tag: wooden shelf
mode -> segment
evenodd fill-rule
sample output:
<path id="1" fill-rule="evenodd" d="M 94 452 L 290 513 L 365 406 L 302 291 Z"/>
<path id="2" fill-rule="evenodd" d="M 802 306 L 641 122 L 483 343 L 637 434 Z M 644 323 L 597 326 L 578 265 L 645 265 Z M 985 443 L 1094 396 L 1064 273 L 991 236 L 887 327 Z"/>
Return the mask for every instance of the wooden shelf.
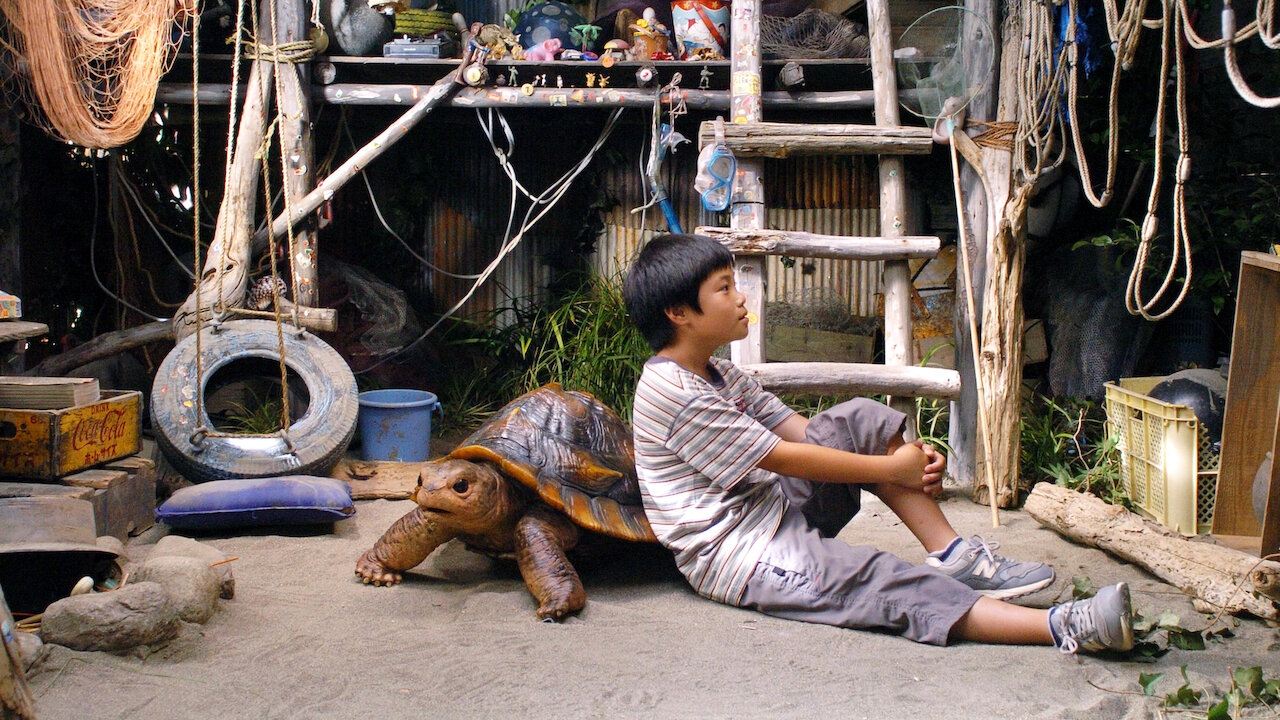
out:
<path id="1" fill-rule="evenodd" d="M 0 321 L 0 342 L 8 342 L 46 335 L 49 329 L 46 324 L 35 322 L 16 320 Z"/>

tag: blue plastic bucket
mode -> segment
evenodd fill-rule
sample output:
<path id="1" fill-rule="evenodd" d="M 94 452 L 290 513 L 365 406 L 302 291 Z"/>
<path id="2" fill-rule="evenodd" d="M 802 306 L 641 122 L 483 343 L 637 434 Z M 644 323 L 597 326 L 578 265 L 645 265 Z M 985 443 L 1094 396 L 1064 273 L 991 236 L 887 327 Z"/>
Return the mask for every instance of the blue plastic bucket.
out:
<path id="1" fill-rule="evenodd" d="M 362 456 L 365 460 L 379 460 L 409 462 L 419 462 L 428 460 L 433 412 L 441 411 L 441 405 L 436 395 L 427 391 L 412 389 L 384 389 L 359 393 L 359 406 L 358 427 L 361 440 Z"/>

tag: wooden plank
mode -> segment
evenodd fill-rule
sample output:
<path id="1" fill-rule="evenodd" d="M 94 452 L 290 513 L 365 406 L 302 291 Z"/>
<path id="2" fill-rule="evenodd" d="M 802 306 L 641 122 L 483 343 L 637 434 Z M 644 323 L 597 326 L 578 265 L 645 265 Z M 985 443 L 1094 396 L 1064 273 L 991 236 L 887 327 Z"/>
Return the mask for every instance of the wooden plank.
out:
<path id="1" fill-rule="evenodd" d="M 7 320 L 0 322 L 0 342 L 7 342 L 46 335 L 49 327 L 43 323 L 20 320 Z"/>
<path id="2" fill-rule="evenodd" d="M 1242 254 L 1222 438 L 1222 446 L 1212 533 L 1226 535 L 1261 536 L 1261 528 L 1252 508 L 1252 490 L 1253 480 L 1268 451 L 1275 449 L 1277 408 L 1280 404 L 1280 355 L 1275 344 L 1276 337 L 1280 337 L 1280 263 L 1260 253 L 1246 252 Z"/>
<path id="3" fill-rule="evenodd" d="M 907 236 L 892 238 L 821 235 L 795 231 L 743 228 L 739 229 L 699 226 L 695 232 L 714 238 L 726 246 L 736 255 L 785 255 L 795 257 L 836 258 L 868 261 L 934 257 L 940 248 L 940 241 L 937 237 Z"/>
<path id="4" fill-rule="evenodd" d="M 932 397 L 952 399 L 958 396 L 960 389 L 959 375 L 954 371 L 937 368 L 851 363 L 807 362 L 789 362 L 746 365 L 741 366 L 745 372 L 755 378 L 771 391 L 824 394 L 885 394 L 904 397 Z"/>
<path id="5" fill-rule="evenodd" d="M 90 469 L 69 475 L 60 481 L 64 484 L 74 487 L 90 488 L 95 490 L 106 489 L 125 481 L 129 477 L 129 473 L 121 470 Z"/>
<path id="6" fill-rule="evenodd" d="M 64 497 L 91 501 L 95 491 L 91 488 L 79 487 L 71 487 L 60 484 L 10 481 L 0 481 L 0 498 L 21 497 Z"/>
<path id="7" fill-rule="evenodd" d="M 345 458 L 338 462 L 331 472 L 330 476 L 344 481 L 351 488 L 353 500 L 370 500 L 377 499 L 400 500 L 410 499 L 412 493 L 416 487 L 422 463 L 414 463 L 383 461 L 364 461 Z"/>
<path id="8" fill-rule="evenodd" d="M 805 155 L 858 154 L 925 155 L 932 153 L 933 143 L 931 131 L 927 128 L 881 125 L 874 126 L 853 124 L 810 124 L 752 122 L 724 125 L 724 141 L 738 156 L 780 158 Z M 699 146 L 704 147 L 715 142 L 714 122 L 705 121 L 700 125 Z"/>
<path id="9" fill-rule="evenodd" d="M 60 481 L 70 487 L 91 489 L 93 493 L 89 498 L 94 507 L 97 535 L 110 535 L 126 543 L 131 536 L 153 526 L 156 498 L 154 463 L 134 455 L 116 462 L 115 468 L 103 468 L 87 470 L 67 476 Z"/>

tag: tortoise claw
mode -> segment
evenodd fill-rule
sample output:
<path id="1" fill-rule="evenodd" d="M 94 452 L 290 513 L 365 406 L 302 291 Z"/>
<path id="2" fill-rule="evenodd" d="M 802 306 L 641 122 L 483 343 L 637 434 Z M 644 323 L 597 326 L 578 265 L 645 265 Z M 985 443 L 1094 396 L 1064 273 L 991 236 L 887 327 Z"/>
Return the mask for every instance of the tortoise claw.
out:
<path id="1" fill-rule="evenodd" d="M 354 573 L 366 584 L 371 584 L 375 586 L 391 586 L 399 583 L 402 579 L 401 574 L 391 571 L 370 556 L 373 551 L 368 551 L 359 558 Z"/>

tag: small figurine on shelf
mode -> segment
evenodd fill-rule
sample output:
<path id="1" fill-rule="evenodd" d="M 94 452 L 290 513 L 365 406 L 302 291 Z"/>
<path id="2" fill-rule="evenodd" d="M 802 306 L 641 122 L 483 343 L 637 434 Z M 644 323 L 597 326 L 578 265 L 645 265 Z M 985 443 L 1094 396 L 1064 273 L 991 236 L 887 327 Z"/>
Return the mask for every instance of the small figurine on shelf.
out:
<path id="1" fill-rule="evenodd" d="M 607 42 L 604 47 L 602 58 L 609 57 L 614 61 L 621 61 L 626 59 L 630 46 L 627 41 L 620 39 L 614 39 Z"/>
<path id="2" fill-rule="evenodd" d="M 584 53 L 591 52 L 594 47 L 601 30 L 599 26 L 587 23 L 578 25 L 573 27 L 570 33 L 571 40 L 578 49 Z"/>
<path id="3" fill-rule="evenodd" d="M 481 46 L 489 50 L 489 60 L 500 60 L 509 55 L 514 60 L 522 60 L 524 56 L 524 51 L 517 37 L 509 30 L 502 26 L 494 24 L 483 24 L 475 34 L 475 41 Z"/>
<path id="4" fill-rule="evenodd" d="M 630 24 L 629 29 L 631 33 L 631 59 L 636 60 L 643 60 L 660 59 L 658 55 L 670 56 L 668 29 L 657 19 L 655 10 L 651 7 L 644 10 L 641 18 Z"/>
<path id="5" fill-rule="evenodd" d="M 531 61 L 544 62 L 555 61 L 557 54 L 562 50 L 562 43 L 560 39 L 556 38 L 551 38 L 544 41 L 540 44 L 530 48 L 525 51 L 525 59 Z"/>

